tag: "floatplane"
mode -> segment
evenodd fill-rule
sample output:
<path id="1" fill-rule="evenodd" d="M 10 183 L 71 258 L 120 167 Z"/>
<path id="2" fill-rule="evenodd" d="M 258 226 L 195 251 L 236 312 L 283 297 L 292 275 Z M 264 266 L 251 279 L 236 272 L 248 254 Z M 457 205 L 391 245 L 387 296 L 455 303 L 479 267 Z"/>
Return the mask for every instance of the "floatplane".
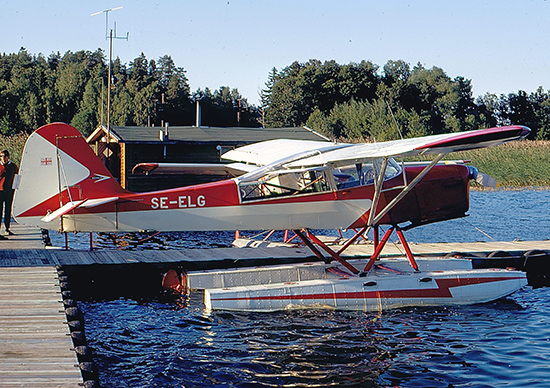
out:
<path id="1" fill-rule="evenodd" d="M 173 271 L 165 282 L 177 290 L 200 289 L 204 291 L 204 302 L 207 308 L 252 311 L 271 311 L 292 308 L 329 308 L 367 311 L 419 305 L 460 305 L 491 301 L 509 295 L 527 284 L 526 275 L 521 271 L 500 269 L 473 269 L 469 260 L 415 258 L 403 234 L 409 228 L 465 216 L 469 208 L 469 187 L 471 179 L 485 180 L 482 174 L 460 162 L 444 163 L 442 158 L 450 152 L 494 146 L 526 137 L 531 131 L 525 126 L 509 126 L 383 142 L 355 144 L 278 139 L 251 144 L 226 152 L 222 157 L 230 162 L 225 168 L 237 173 L 235 178 L 185 187 L 142 193 L 129 192 L 120 186 L 76 129 L 64 123 L 53 123 L 37 129 L 27 140 L 21 162 L 19 183 L 14 200 L 14 215 L 18 222 L 61 232 L 205 231 L 240 230 L 292 230 L 320 260 L 313 263 L 190 272 L 181 277 Z M 365 260 L 346 259 L 343 252 L 360 237 L 372 230 L 375 252 Z M 336 250 L 310 231 L 321 229 L 355 230 L 356 234 Z M 407 254 L 402 259 L 380 260 L 381 250 L 395 231 Z M 406 164 L 395 160 L 403 157 L 434 154 L 432 162 Z M 378 234 L 381 224 L 390 227 L 381 239 Z"/>

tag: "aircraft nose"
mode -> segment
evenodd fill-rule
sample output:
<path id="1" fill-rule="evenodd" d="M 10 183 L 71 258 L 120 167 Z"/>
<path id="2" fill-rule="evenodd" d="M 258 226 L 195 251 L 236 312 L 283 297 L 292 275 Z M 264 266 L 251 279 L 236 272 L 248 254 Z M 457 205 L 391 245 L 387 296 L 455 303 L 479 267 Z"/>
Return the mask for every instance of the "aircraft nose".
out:
<path id="1" fill-rule="evenodd" d="M 472 166 L 468 166 L 469 174 L 468 180 L 476 180 L 477 177 L 479 173 L 479 171 L 476 167 Z"/>

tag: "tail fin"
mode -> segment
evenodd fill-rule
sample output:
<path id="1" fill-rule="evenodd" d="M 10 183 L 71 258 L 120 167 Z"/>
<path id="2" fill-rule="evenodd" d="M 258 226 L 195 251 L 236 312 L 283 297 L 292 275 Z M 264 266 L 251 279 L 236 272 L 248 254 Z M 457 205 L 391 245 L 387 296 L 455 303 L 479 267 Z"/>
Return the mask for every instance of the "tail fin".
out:
<path id="1" fill-rule="evenodd" d="M 13 206 L 14 217 L 21 222 L 50 229 L 62 230 L 58 219 L 56 224 L 41 225 L 44 217 L 55 212 L 62 214 L 59 210 L 63 207 L 70 208 L 72 204 L 90 199 L 116 197 L 128 192 L 122 189 L 104 165 L 94 153 L 81 134 L 73 127 L 64 123 L 53 123 L 44 126 L 32 133 L 26 142 L 21 160 L 19 185 L 16 191 Z"/>

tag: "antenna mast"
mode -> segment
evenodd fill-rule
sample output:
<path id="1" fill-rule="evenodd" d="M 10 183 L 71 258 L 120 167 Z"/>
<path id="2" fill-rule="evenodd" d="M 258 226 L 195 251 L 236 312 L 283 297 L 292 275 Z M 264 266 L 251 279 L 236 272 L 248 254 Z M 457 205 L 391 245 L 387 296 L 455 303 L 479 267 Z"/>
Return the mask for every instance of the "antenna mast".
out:
<path id="1" fill-rule="evenodd" d="M 106 40 L 109 39 L 109 55 L 108 74 L 107 97 L 107 121 L 106 125 L 107 129 L 107 160 L 110 160 L 110 156 L 111 152 L 110 147 L 110 97 L 111 89 L 112 73 L 111 69 L 112 65 L 113 47 L 113 39 L 122 39 L 129 40 L 129 32 L 127 32 L 126 36 L 116 36 L 116 22 L 114 25 L 114 37 L 113 34 L 113 29 L 108 30 L 108 16 L 109 12 L 116 10 L 122 9 L 123 5 L 119 7 L 113 8 L 91 14 L 90 16 L 98 15 L 104 13 L 106 21 Z"/>
<path id="2" fill-rule="evenodd" d="M 108 28 L 108 13 L 112 11 L 121 9 L 124 7 L 122 6 L 114 8 L 113 8 L 102 11 L 96 12 L 91 14 L 90 16 L 95 16 L 104 13 L 106 17 L 105 30 L 105 37 L 107 41 L 109 39 Z"/>

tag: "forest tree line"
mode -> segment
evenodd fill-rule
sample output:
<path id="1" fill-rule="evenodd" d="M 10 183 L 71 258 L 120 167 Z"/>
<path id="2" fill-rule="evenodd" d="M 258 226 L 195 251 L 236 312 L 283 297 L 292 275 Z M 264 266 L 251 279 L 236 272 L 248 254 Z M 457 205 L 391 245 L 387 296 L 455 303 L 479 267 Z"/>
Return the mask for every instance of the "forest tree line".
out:
<path id="1" fill-rule="evenodd" d="M 0 134 L 11 135 L 23 132 L 29 133 L 45 124 L 53 122 L 65 122 L 72 125 L 85 135 L 90 134 L 101 123 L 106 124 L 108 99 L 107 93 L 109 68 L 107 59 L 101 49 L 94 52 L 87 51 L 67 52 L 63 55 L 52 53 L 47 59 L 42 55 L 31 55 L 23 48 L 16 54 L 4 54 L 0 56 Z M 172 125 L 195 125 L 195 101 L 200 98 L 202 110 L 202 124 L 210 126 L 258 126 L 258 121 L 250 115 L 252 111 L 237 90 L 224 86 L 212 92 L 208 88 L 191 93 L 185 70 L 177 66 L 168 54 L 156 60 L 149 60 L 142 54 L 127 65 L 117 59 L 113 61 L 111 69 L 110 124 L 116 126 L 158 126 L 168 123 Z M 240 108 L 241 112 L 239 124 L 236 113 Z"/>
<path id="2" fill-rule="evenodd" d="M 110 123 L 117 126 L 178 125 L 195 125 L 195 101 L 200 100 L 202 112 L 202 125 L 213 126 L 280 127 L 305 125 L 333 138 L 385 140 L 475 129 L 500 125 L 521 124 L 531 127 L 531 139 L 550 139 L 550 95 L 541 88 L 531 94 L 521 91 L 504 95 L 487 94 L 474 99 L 470 80 L 460 77 L 451 78 L 439 67 L 428 69 L 420 64 L 412 66 L 403 61 L 388 61 L 382 68 L 369 61 L 342 65 L 332 61 L 311 60 L 305 63 L 295 62 L 281 70 L 274 69 L 268 74 L 265 87 L 260 94 L 260 106 L 251 105 L 234 87 L 222 86 L 213 91 L 207 88 L 191 92 L 185 69 L 177 66 L 168 54 L 154 61 L 142 54 L 126 65 L 118 59 L 113 61 L 111 69 Z M 42 54 L 31 55 L 23 47 L 18 53 L 0 55 L 0 135 L 10 135 L 31 132 L 42 125 L 58 121 L 70 123 L 86 136 L 101 123 L 106 124 L 108 63 L 103 50 L 53 53 L 46 58 Z"/>

